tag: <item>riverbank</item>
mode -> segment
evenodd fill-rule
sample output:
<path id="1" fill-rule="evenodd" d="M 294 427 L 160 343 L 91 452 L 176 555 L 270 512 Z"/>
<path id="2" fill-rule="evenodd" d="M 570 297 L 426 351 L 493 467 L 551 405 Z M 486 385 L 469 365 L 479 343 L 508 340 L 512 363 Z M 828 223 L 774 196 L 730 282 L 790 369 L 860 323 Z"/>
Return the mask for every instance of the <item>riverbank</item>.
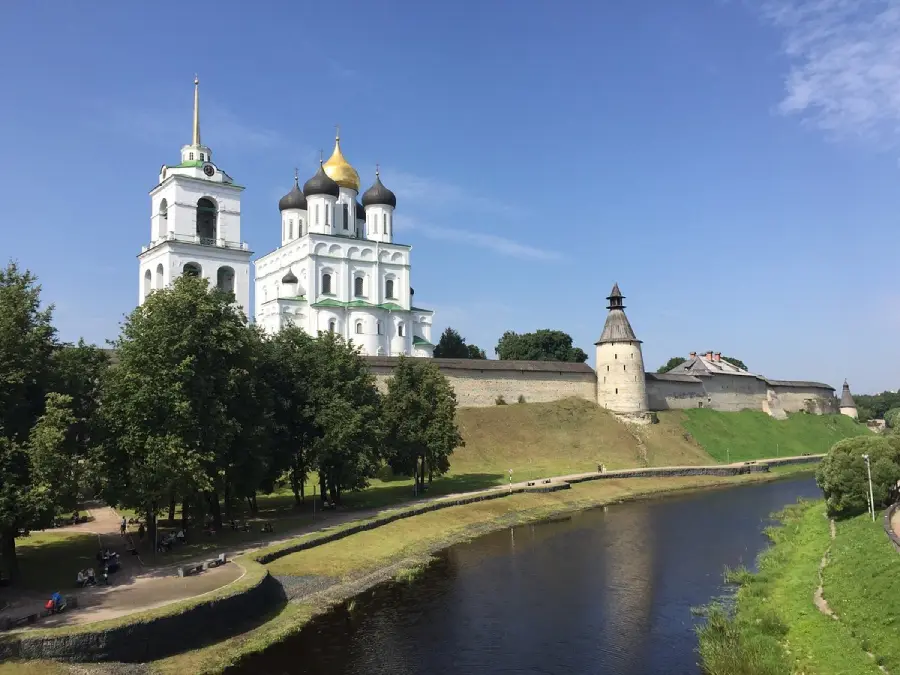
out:
<path id="1" fill-rule="evenodd" d="M 758 558 L 758 572 L 732 571 L 728 579 L 738 585 L 732 614 L 720 605 L 711 606 L 706 626 L 699 631 L 701 661 L 706 672 L 728 675 L 748 672 L 770 674 L 801 672 L 813 675 L 843 675 L 900 673 L 900 646 L 896 639 L 900 616 L 900 557 L 886 536 L 880 518 L 873 522 L 866 514 L 835 523 L 833 539 L 823 500 L 790 507 L 776 515 L 782 525 L 766 529 L 773 545 Z"/>
<path id="2" fill-rule="evenodd" d="M 265 623 L 247 632 L 214 645 L 155 662 L 147 672 L 172 674 L 187 670 L 200 674 L 219 673 L 297 632 L 312 618 L 380 583 L 412 577 L 440 550 L 497 529 L 564 516 L 589 508 L 630 500 L 695 489 L 726 487 L 749 482 L 767 481 L 811 471 L 809 466 L 779 467 L 770 473 L 745 474 L 740 476 L 694 476 L 671 478 L 619 479 L 576 484 L 571 489 L 550 493 L 520 493 L 500 499 L 447 508 L 390 523 L 375 530 L 360 532 L 346 538 L 285 556 L 268 564 L 269 571 L 282 582 L 291 599 L 285 606 L 272 614 Z"/>

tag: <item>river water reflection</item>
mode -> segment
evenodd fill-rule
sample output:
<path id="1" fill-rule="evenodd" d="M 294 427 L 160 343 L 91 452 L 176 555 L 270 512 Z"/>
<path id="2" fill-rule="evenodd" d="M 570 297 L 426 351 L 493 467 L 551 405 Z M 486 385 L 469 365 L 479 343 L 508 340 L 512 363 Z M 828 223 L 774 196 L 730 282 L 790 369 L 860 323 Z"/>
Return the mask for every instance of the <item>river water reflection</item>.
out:
<path id="1" fill-rule="evenodd" d="M 272 675 L 289 674 L 370 675 L 581 674 L 640 675 L 698 673 L 692 606 L 702 605 L 723 591 L 723 566 L 751 565 L 767 541 L 762 533 L 770 514 L 801 497 L 820 497 L 812 477 L 746 485 L 616 505 L 580 513 L 566 520 L 507 529 L 446 550 L 424 576 L 412 583 L 392 585 L 360 596 L 352 613 L 340 608 L 316 621 L 296 636 L 258 656 L 235 672 Z"/>

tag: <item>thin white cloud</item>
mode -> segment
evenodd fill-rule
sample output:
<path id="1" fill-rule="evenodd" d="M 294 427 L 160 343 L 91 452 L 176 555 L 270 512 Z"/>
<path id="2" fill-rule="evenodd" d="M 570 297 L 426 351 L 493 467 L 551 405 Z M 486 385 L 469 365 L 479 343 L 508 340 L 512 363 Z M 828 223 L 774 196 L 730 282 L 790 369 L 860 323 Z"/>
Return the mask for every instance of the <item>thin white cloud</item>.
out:
<path id="1" fill-rule="evenodd" d="M 900 140 L 900 3 L 895 0 L 764 0 L 760 5 L 763 16 L 782 33 L 784 53 L 792 64 L 785 80 L 785 95 L 778 108 L 782 114 L 799 116 L 805 123 L 821 130 L 835 140 L 853 139 L 886 147 L 896 146 Z"/>
<path id="2" fill-rule="evenodd" d="M 440 207 L 448 209 L 461 208 L 468 210 L 476 209 L 481 212 L 510 218 L 520 215 L 521 210 L 512 205 L 496 199 L 477 194 L 474 190 L 466 188 L 444 181 L 397 170 L 382 171 L 382 178 L 397 195 L 399 201 L 426 204 L 432 207 Z"/>
<path id="3" fill-rule="evenodd" d="M 431 239 L 463 243 L 490 250 L 506 256 L 525 260 L 546 261 L 562 260 L 562 254 L 556 251 L 539 248 L 525 244 L 500 236 L 451 228 L 437 227 L 406 218 L 399 218 L 398 223 L 399 227 L 414 230 Z"/>

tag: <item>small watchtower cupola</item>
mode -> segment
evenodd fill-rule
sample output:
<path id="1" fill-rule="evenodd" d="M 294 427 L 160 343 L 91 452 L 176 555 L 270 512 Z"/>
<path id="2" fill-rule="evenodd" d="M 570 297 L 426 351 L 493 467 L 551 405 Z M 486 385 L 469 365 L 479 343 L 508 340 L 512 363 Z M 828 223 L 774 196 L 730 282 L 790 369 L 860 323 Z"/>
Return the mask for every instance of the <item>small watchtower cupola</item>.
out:
<path id="1" fill-rule="evenodd" d="M 624 297 L 619 288 L 617 283 L 615 283 L 609 296 L 607 296 L 608 304 L 607 309 L 611 310 L 616 309 L 625 310 L 624 301 Z"/>

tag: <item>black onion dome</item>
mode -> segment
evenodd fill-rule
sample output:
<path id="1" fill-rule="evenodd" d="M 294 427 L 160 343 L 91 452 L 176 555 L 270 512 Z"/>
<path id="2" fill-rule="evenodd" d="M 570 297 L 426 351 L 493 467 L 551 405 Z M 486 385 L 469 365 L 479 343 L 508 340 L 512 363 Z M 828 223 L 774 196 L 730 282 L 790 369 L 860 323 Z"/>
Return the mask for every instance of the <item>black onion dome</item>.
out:
<path id="1" fill-rule="evenodd" d="M 298 279 L 290 269 L 282 279 L 282 284 L 294 284 L 298 283 Z"/>
<path id="2" fill-rule="evenodd" d="M 340 185 L 327 175 L 321 163 L 315 175 L 304 184 L 303 192 L 307 197 L 315 195 L 329 195 L 337 198 L 339 195 Z"/>
<path id="3" fill-rule="evenodd" d="M 366 207 L 373 205 L 386 205 L 396 208 L 396 195 L 382 184 L 381 179 L 377 171 L 375 182 L 363 195 L 362 200 L 362 204 Z"/>
<path id="4" fill-rule="evenodd" d="M 295 182 L 293 187 L 290 192 L 280 199 L 279 204 L 279 210 L 282 211 L 290 209 L 296 209 L 307 210 L 307 202 L 304 193 L 300 190 L 297 177 L 295 175 Z"/>
<path id="5" fill-rule="evenodd" d="M 357 201 L 356 204 L 356 219 L 361 220 L 365 220 L 366 216 L 365 209 L 361 203 Z"/>

